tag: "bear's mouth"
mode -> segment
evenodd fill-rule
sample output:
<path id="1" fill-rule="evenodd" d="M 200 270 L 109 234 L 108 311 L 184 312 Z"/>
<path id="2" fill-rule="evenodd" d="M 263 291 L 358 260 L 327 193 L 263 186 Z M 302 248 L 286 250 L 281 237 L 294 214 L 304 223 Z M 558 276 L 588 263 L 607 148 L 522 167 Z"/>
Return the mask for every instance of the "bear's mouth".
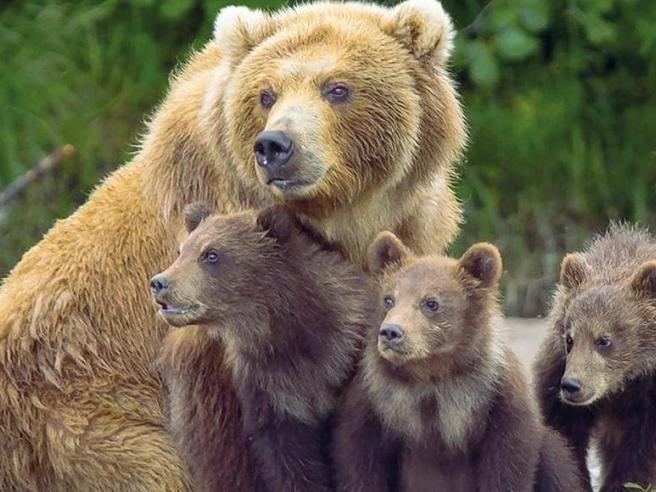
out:
<path id="1" fill-rule="evenodd" d="M 387 360 L 391 362 L 400 363 L 406 360 L 409 354 L 403 347 L 399 346 L 395 346 L 387 344 L 379 343 L 377 349 L 379 354 L 382 358 Z"/>
<path id="2" fill-rule="evenodd" d="M 300 180 L 281 178 L 272 178 L 267 181 L 267 185 L 274 186 L 282 191 L 286 191 L 305 187 L 311 184 L 310 182 L 304 180 Z"/>
<path id="3" fill-rule="evenodd" d="M 174 315 L 172 316 L 186 314 L 193 310 L 194 306 L 190 304 L 187 304 L 179 306 L 174 305 L 165 303 L 157 300 L 157 303 L 160 307 L 160 311 L 163 315 L 167 316 Z"/>
<path id="4" fill-rule="evenodd" d="M 561 391 L 560 394 L 561 400 L 565 403 L 569 405 L 576 406 L 587 406 L 592 404 L 597 399 L 597 395 L 593 393 L 591 394 L 583 394 L 575 396 L 573 395 L 569 395 L 566 393 Z"/>

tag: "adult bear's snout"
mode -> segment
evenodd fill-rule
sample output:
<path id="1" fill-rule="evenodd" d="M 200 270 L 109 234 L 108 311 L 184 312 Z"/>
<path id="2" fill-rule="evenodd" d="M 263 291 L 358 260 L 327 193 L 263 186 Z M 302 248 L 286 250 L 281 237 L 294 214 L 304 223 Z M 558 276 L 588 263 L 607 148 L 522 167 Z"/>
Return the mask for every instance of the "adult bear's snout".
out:
<path id="1" fill-rule="evenodd" d="M 255 141 L 254 149 L 258 165 L 264 168 L 269 173 L 275 174 L 278 169 L 288 163 L 294 152 L 294 142 L 285 132 L 279 131 L 264 131 L 259 133 Z"/>

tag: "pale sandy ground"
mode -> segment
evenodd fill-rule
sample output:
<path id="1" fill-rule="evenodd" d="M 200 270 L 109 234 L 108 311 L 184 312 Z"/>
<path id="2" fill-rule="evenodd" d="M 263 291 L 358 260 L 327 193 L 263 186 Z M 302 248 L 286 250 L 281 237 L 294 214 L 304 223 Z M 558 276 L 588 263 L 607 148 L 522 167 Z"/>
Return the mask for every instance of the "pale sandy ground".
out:
<path id="1" fill-rule="evenodd" d="M 504 328 L 503 334 L 517 356 L 528 372 L 548 325 L 545 320 L 541 319 L 527 318 L 506 318 L 506 324 Z M 596 487 L 600 471 L 595 459 L 593 458 L 589 463 L 593 484 Z"/>

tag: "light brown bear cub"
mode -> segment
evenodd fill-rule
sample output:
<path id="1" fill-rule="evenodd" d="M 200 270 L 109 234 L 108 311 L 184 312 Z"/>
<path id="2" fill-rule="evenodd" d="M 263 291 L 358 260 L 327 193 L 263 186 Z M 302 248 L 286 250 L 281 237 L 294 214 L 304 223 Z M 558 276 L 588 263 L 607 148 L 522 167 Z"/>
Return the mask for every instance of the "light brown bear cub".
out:
<path id="1" fill-rule="evenodd" d="M 613 225 L 606 234 L 596 239 L 585 251 L 567 255 L 562 262 L 559 287 L 556 293 L 551 314 L 552 329 L 545 340 L 535 364 L 537 392 L 548 424 L 562 433 L 574 448 L 581 469 L 589 481 L 586 465 L 586 456 L 592 439 L 597 446 L 602 467 L 601 492 L 624 491 L 626 483 L 633 482 L 644 486 L 656 484 L 656 239 L 646 231 L 628 226 Z"/>
<path id="2" fill-rule="evenodd" d="M 581 486 L 573 460 L 564 444 L 543 427 L 515 357 L 501 341 L 497 332 L 501 316 L 498 305 L 498 281 L 502 271 L 501 257 L 494 246 L 483 243 L 472 246 L 459 260 L 439 256 L 416 257 L 391 233 L 385 231 L 375 240 L 370 253 L 370 270 L 380 275 L 385 315 L 379 330 L 371 332 L 360 370 L 348 392 L 339 413 L 334 450 L 339 491 L 431 490 L 460 491 L 527 491 L 531 490 L 576 491 Z"/>
<path id="3" fill-rule="evenodd" d="M 353 375 L 363 344 L 364 328 L 374 316 L 373 283 L 314 231 L 310 230 L 282 207 L 273 207 L 256 214 L 251 211 L 229 216 L 210 216 L 208 209 L 198 205 L 188 207 L 185 216 L 189 234 L 177 259 L 167 270 L 151 279 L 151 288 L 165 318 L 174 326 L 199 325 L 224 344 L 226 363 L 231 370 L 234 390 L 221 383 L 221 349 L 216 353 L 188 354 L 193 344 L 165 344 L 163 358 L 165 380 L 170 387 L 172 427 L 198 486 L 211 490 L 331 491 L 332 477 L 329 467 L 330 420 L 343 388 Z M 226 402 L 231 390 L 236 394 L 236 402 L 241 411 L 242 434 L 234 436 L 229 421 L 225 422 L 221 402 Z M 225 457 L 232 459 L 234 453 L 225 451 L 224 437 L 236 438 L 231 446 L 247 446 L 242 461 L 234 468 L 227 468 Z"/>

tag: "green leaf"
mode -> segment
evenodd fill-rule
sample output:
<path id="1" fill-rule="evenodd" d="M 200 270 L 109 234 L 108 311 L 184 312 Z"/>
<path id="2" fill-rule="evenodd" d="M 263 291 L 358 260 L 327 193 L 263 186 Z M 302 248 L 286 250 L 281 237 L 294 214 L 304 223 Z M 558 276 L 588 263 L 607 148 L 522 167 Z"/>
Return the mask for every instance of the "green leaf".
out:
<path id="1" fill-rule="evenodd" d="M 469 73 L 473 81 L 478 85 L 484 87 L 491 87 L 495 85 L 499 78 L 499 71 L 497 63 L 488 45 L 481 41 L 474 41 L 468 47 Z"/>
<path id="2" fill-rule="evenodd" d="M 614 26 L 609 22 L 597 16 L 590 15 L 585 18 L 584 25 L 588 40 L 594 45 L 599 46 L 608 44 L 614 42 L 616 37 L 616 31 Z"/>
<path id="3" fill-rule="evenodd" d="M 194 4 L 194 0 L 165 0 L 160 3 L 160 12 L 162 16 L 166 19 L 171 20 L 176 20 L 182 17 L 192 8 Z"/>
<path id="4" fill-rule="evenodd" d="M 496 37 L 496 44 L 501 55 L 510 60 L 522 60 L 526 58 L 537 51 L 538 45 L 537 39 L 519 27 L 511 27 L 499 33 Z"/>
<path id="5" fill-rule="evenodd" d="M 599 14 L 603 14 L 609 12 L 614 6 L 617 0 L 581 0 L 580 9 L 587 13 Z"/>
<path id="6" fill-rule="evenodd" d="M 546 2 L 538 1 L 539 2 L 531 1 L 524 7 L 522 9 L 520 13 L 522 24 L 526 29 L 534 33 L 538 33 L 543 31 L 547 28 L 549 21 L 549 17 L 548 6 Z"/>
<path id="7" fill-rule="evenodd" d="M 494 5 L 490 8 L 488 20 L 486 22 L 486 30 L 493 33 L 499 32 L 512 26 L 517 24 L 517 17 L 518 13 L 516 9 L 502 3 Z"/>
<path id="8" fill-rule="evenodd" d="M 624 489 L 629 489 L 638 490 L 642 492 L 650 492 L 653 490 L 651 485 L 646 486 L 648 487 L 642 487 L 641 485 L 631 482 L 629 482 L 624 484 Z"/>

